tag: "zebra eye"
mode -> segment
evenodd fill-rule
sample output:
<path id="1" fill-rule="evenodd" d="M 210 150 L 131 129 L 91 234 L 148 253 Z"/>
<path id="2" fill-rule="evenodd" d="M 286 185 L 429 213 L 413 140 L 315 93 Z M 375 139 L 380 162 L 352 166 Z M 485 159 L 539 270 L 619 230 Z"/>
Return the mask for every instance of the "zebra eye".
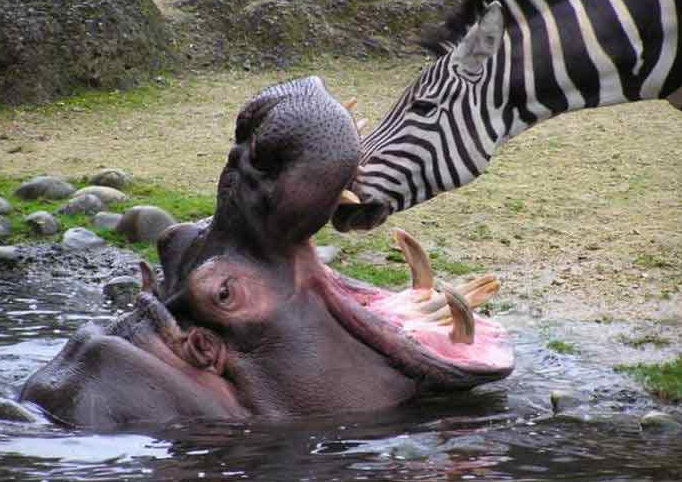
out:
<path id="1" fill-rule="evenodd" d="M 423 116 L 428 116 L 434 113 L 438 106 L 434 103 L 430 101 L 417 99 L 413 101 L 410 107 L 410 111 L 418 115 Z"/>

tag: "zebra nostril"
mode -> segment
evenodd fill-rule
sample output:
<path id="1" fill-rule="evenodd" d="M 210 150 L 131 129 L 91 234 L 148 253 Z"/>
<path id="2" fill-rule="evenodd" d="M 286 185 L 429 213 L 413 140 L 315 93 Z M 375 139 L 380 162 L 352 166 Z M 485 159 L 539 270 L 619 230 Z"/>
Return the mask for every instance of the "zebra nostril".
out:
<path id="1" fill-rule="evenodd" d="M 389 206 L 379 202 L 365 202 L 361 204 L 347 204 L 339 205 L 332 218 L 332 224 L 336 230 L 343 232 L 347 232 L 351 230 L 370 230 L 375 228 L 382 224 L 387 218 L 390 213 Z"/>

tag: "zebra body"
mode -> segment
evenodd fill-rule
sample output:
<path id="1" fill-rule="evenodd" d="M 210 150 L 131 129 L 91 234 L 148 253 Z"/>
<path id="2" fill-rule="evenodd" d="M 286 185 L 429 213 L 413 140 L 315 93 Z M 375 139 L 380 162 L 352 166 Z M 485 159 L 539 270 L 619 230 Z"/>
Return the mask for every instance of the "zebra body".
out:
<path id="1" fill-rule="evenodd" d="M 539 122 L 569 111 L 649 99 L 665 98 L 682 110 L 682 0 L 463 0 L 457 4 L 452 18 L 427 41 L 427 46 L 439 56 L 404 93 L 383 121 L 363 141 L 361 168 L 352 187 L 364 204 L 348 208 L 333 220 L 338 229 L 371 228 L 379 224 L 391 213 L 409 208 L 438 194 L 467 184 L 484 171 L 496 149 L 507 140 Z"/>

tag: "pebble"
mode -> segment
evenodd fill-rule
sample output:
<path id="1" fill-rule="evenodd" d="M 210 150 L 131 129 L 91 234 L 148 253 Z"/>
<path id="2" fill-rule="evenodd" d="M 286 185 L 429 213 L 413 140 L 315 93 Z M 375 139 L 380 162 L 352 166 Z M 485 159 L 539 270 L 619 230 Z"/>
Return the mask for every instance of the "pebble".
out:
<path id="1" fill-rule="evenodd" d="M 166 228 L 176 223 L 175 219 L 168 213 L 162 209 L 154 206 L 136 206 L 126 211 L 116 228 L 117 231 L 125 234 L 129 242 L 155 242 Z"/>
<path id="2" fill-rule="evenodd" d="M 20 257 L 18 248 L 14 246 L 0 246 L 0 262 L 13 262 L 17 261 Z"/>
<path id="3" fill-rule="evenodd" d="M 121 214 L 110 212 L 103 211 L 99 212 L 93 217 L 92 222 L 93 226 L 97 228 L 101 228 L 110 230 L 114 230 L 119 223 L 123 216 Z"/>
<path id="4" fill-rule="evenodd" d="M 321 262 L 328 265 L 332 263 L 338 256 L 340 252 L 340 248 L 336 246 L 329 245 L 327 246 L 316 246 L 317 255 Z"/>
<path id="5" fill-rule="evenodd" d="M 65 214 L 69 215 L 81 213 L 94 213 L 103 209 L 104 205 L 98 197 L 92 194 L 85 194 L 73 198 L 65 205 L 60 208 L 57 212 L 60 214 Z"/>
<path id="6" fill-rule="evenodd" d="M 135 300 L 141 289 L 141 281 L 135 277 L 129 276 L 119 276 L 108 281 L 103 287 L 103 294 L 109 298 L 114 304 L 116 306 L 120 308 L 125 308 L 129 305 L 134 304 Z"/>
<path id="7" fill-rule="evenodd" d="M 52 235 L 58 233 L 60 226 L 58 220 L 48 212 L 44 211 L 37 211 L 25 217 L 25 220 L 35 234 L 42 235 Z"/>
<path id="8" fill-rule="evenodd" d="M 127 195 L 115 188 L 104 186 L 89 186 L 78 190 L 74 193 L 74 197 L 81 196 L 87 194 L 91 194 L 96 196 L 105 204 L 124 202 L 127 200 Z"/>
<path id="9" fill-rule="evenodd" d="M 643 430 L 647 431 L 670 432 L 682 432 L 682 423 L 679 422 L 669 414 L 662 412 L 653 410 L 644 415 L 640 420 L 640 424 Z"/>
<path id="10" fill-rule="evenodd" d="M 119 190 L 123 189 L 129 183 L 129 176 L 123 171 L 119 169 L 104 168 L 90 178 L 90 185 L 110 187 Z"/>
<path id="11" fill-rule="evenodd" d="M 9 220 L 0 215 L 0 238 L 8 237 L 11 233 L 11 225 Z"/>
<path id="12" fill-rule="evenodd" d="M 74 193 L 75 189 L 71 184 L 58 177 L 50 176 L 38 176 L 24 183 L 15 191 L 15 195 L 25 200 L 31 200 L 41 198 L 54 200 L 67 198 Z"/>
<path id="13" fill-rule="evenodd" d="M 3 420 L 17 422 L 21 422 L 36 423 L 38 420 L 31 412 L 21 405 L 13 400 L 0 397 L 0 419 Z"/>
<path id="14" fill-rule="evenodd" d="M 12 207 L 10 203 L 5 198 L 1 197 L 0 198 L 0 214 L 6 214 L 12 211 Z"/>
<path id="15" fill-rule="evenodd" d="M 64 234 L 62 244 L 65 250 L 83 250 L 106 246 L 106 241 L 87 229 L 80 227 L 75 227 L 67 230 Z"/>

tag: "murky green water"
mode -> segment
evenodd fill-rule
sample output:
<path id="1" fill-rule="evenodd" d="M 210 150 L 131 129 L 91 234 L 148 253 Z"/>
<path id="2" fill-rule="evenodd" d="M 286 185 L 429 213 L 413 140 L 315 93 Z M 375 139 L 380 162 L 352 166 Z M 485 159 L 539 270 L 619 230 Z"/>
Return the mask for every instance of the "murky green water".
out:
<path id="1" fill-rule="evenodd" d="M 682 436 L 642 433 L 637 418 L 654 407 L 674 411 L 641 392 L 630 380 L 612 372 L 609 362 L 623 357 L 609 341 L 620 332 L 632 331 L 632 325 L 615 323 L 606 327 L 548 322 L 512 314 L 501 318 L 516 337 L 518 367 L 510 379 L 470 392 L 421 400 L 411 405 L 386 412 L 292 421 L 284 425 L 232 424 L 192 420 L 165 427 L 140 427 L 135 433 L 97 434 L 68 430 L 48 424 L 20 424 L 0 421 L 0 480 L 264 480 L 283 481 L 416 480 L 619 481 L 623 480 L 682 481 Z M 0 276 L 0 396 L 13 397 L 27 377 L 58 352 L 72 332 L 86 320 L 97 319 L 104 323 L 117 315 L 100 294 L 102 275 L 85 281 L 47 271 Z M 555 389 L 581 390 L 591 401 L 590 422 L 552 418 L 548 394 Z M 544 348 L 548 337 L 557 335 L 581 343 L 581 355 L 558 355 Z M 648 357 L 646 352 L 633 350 L 633 356 Z"/>

